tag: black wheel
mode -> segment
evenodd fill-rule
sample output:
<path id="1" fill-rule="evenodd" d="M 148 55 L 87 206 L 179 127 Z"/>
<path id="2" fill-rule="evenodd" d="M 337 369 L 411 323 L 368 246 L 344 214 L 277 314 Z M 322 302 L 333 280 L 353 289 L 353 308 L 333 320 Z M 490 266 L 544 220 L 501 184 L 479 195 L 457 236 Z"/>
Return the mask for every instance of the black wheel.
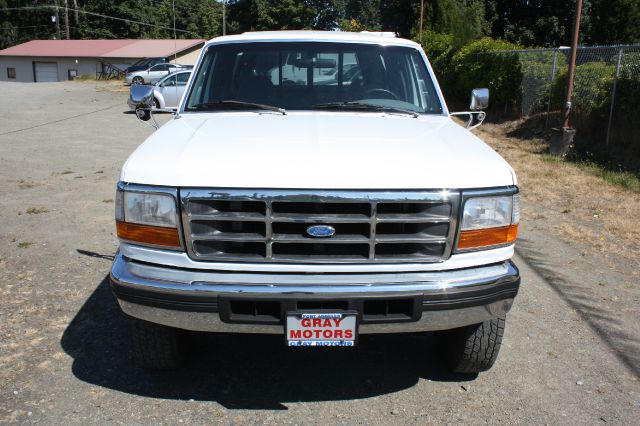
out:
<path id="1" fill-rule="evenodd" d="M 445 354 L 451 370 L 456 373 L 475 374 L 489 370 L 494 364 L 498 356 L 499 351 L 504 332 L 506 318 L 503 316 L 485 322 L 447 331 L 441 333 L 443 340 Z"/>
<path id="2" fill-rule="evenodd" d="M 144 79 L 142 77 L 138 76 L 137 76 L 132 79 L 132 84 L 139 85 L 145 84 L 144 83 Z"/>
<path id="3" fill-rule="evenodd" d="M 157 98 L 154 97 L 153 99 L 152 106 L 153 109 L 158 109 L 160 104 Z"/>
<path id="4" fill-rule="evenodd" d="M 157 370 L 170 370 L 178 368 L 185 359 L 185 336 L 183 331 L 178 329 L 133 318 L 132 323 L 133 346 L 138 362 L 145 368 Z"/>

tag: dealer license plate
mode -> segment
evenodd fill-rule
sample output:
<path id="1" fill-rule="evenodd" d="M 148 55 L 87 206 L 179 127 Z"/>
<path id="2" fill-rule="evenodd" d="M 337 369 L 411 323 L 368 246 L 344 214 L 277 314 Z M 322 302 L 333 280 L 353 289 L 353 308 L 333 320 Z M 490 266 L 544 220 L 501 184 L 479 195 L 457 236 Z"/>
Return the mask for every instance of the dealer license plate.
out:
<path id="1" fill-rule="evenodd" d="M 294 312 L 287 314 L 286 327 L 285 331 L 288 346 L 355 346 L 357 338 L 357 318 L 356 313 L 304 313 Z"/>

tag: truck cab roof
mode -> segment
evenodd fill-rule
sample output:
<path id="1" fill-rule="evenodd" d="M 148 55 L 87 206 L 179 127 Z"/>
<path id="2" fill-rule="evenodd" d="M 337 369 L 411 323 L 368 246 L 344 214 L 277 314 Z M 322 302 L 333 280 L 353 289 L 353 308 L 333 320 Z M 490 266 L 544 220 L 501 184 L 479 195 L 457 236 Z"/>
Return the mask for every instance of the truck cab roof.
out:
<path id="1" fill-rule="evenodd" d="M 206 46 L 213 44 L 244 42 L 269 42 L 286 41 L 309 42 L 361 43 L 401 46 L 419 48 L 419 44 L 410 40 L 395 37 L 394 33 L 384 32 L 360 32 L 360 33 L 336 31 L 296 31 L 265 31 L 247 32 L 242 34 L 225 36 L 215 38 L 207 42 Z"/>

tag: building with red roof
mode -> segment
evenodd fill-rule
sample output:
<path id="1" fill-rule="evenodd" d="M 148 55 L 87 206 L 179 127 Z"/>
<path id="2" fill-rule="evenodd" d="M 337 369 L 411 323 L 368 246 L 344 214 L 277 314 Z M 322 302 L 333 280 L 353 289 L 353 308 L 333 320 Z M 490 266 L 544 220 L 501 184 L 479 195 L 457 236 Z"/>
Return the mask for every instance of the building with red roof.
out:
<path id="1" fill-rule="evenodd" d="M 199 39 L 115 39 L 111 40 L 34 40 L 5 49 L 0 51 L 0 81 L 33 82 L 62 81 L 84 75 L 102 76 L 123 71 L 129 66 L 144 58 L 158 58 L 164 61 L 191 65 L 195 64 L 205 40 Z"/>

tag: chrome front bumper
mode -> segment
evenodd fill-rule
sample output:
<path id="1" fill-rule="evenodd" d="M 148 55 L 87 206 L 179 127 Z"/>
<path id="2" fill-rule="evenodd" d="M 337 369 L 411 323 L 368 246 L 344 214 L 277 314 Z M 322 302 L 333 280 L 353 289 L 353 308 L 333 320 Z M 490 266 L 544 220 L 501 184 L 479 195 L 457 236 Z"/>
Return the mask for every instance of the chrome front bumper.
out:
<path id="1" fill-rule="evenodd" d="M 301 274 L 199 271 L 171 268 L 136 262 L 118 254 L 111 270 L 111 286 L 124 312 L 133 317 L 178 328 L 197 331 L 282 334 L 285 330 L 281 323 L 237 321 L 224 315 L 223 303 L 228 300 L 243 301 L 281 301 L 283 307 L 303 301 L 343 301 L 351 306 L 359 306 L 363 301 L 407 298 L 416 301 L 415 316 L 401 320 L 369 320 L 360 312 L 359 333 L 386 333 L 443 330 L 478 323 L 505 314 L 510 308 L 517 293 L 520 281 L 518 270 L 511 261 L 481 267 L 437 272 L 339 274 Z"/>

